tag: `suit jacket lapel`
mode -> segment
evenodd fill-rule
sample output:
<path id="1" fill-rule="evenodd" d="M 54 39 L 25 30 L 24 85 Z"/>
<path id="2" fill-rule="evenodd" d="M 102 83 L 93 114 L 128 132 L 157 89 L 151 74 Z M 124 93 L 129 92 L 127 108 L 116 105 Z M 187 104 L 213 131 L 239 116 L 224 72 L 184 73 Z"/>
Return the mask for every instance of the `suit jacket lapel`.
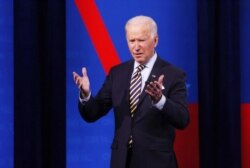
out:
<path id="1" fill-rule="evenodd" d="M 128 69 L 126 72 L 124 79 L 124 83 L 125 87 L 124 86 L 125 90 L 125 93 L 126 101 L 130 102 L 129 101 L 130 97 L 129 92 L 130 94 L 130 84 L 131 78 L 134 68 L 134 61 L 130 61 L 132 62 L 129 62 Z"/>

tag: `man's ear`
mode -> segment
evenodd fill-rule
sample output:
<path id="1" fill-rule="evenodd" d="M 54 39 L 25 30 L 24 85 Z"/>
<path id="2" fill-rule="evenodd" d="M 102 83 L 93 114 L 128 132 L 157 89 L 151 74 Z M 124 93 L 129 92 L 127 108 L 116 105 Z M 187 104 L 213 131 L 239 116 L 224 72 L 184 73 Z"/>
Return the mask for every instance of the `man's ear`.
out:
<path id="1" fill-rule="evenodd" d="M 155 44 L 154 46 L 155 48 L 158 44 L 158 37 L 157 35 L 154 39 Z"/>

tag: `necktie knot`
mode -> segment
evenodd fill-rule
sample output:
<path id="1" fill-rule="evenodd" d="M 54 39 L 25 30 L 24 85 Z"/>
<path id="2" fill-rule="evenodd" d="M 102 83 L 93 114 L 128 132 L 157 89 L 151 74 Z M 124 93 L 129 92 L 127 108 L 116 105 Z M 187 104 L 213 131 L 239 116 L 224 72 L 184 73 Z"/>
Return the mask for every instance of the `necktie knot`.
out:
<path id="1" fill-rule="evenodd" d="M 141 72 L 146 66 L 142 64 L 141 63 L 138 67 L 137 65 L 137 72 Z"/>

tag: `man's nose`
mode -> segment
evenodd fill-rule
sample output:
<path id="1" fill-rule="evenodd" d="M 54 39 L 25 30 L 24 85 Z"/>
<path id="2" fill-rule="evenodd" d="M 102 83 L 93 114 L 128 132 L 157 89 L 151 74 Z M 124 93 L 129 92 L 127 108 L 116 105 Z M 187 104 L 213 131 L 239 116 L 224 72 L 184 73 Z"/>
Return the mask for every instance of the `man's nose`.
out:
<path id="1" fill-rule="evenodd" d="M 140 44 L 137 42 L 135 42 L 135 50 L 138 50 L 136 51 L 140 50 Z"/>

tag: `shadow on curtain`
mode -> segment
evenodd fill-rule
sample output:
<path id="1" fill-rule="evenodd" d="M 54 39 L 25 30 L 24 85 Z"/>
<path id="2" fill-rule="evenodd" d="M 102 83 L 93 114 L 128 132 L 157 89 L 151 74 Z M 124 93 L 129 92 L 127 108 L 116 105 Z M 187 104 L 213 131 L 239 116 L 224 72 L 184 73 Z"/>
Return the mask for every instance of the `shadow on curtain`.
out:
<path id="1" fill-rule="evenodd" d="M 200 151 L 200 166 L 203 168 L 241 168 L 240 133 L 240 65 L 239 12 L 239 7 L 240 5 L 238 0 L 198 0 L 198 57 L 199 99 Z"/>
<path id="2" fill-rule="evenodd" d="M 61 168 L 65 167 L 65 93 L 65 43 L 65 1 L 55 0 L 46 1 L 38 0 L 14 0 L 14 133 L 14 168 Z"/>

